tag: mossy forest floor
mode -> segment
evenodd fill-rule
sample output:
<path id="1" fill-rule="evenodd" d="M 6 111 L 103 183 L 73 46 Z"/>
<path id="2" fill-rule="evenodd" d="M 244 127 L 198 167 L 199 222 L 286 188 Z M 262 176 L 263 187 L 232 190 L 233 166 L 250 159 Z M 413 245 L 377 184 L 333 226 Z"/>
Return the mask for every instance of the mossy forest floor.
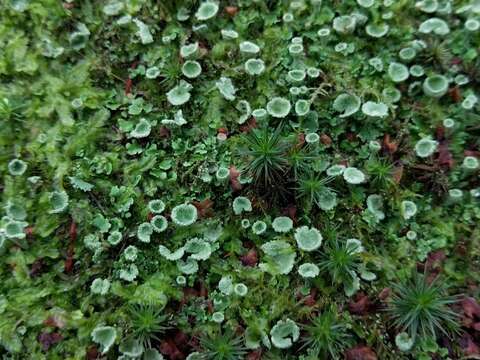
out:
<path id="1" fill-rule="evenodd" d="M 480 0 L 280 0 L 0 0 L 0 355 L 1 359 L 282 360 L 378 360 L 480 359 Z"/>

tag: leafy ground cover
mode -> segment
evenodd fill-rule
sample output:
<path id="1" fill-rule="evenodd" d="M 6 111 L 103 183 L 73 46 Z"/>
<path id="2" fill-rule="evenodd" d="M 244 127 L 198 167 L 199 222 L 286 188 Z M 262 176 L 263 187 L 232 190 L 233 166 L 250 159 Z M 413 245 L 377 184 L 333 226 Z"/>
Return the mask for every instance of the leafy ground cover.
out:
<path id="1" fill-rule="evenodd" d="M 0 263 L 0 353 L 3 359 L 213 359 L 217 360 L 320 359 L 374 360 L 379 359 L 472 359 L 480 357 L 480 206 L 480 143 L 479 88 L 480 2 L 476 0 L 394 0 L 194 1 L 110 0 L 106 1 L 2 0 L 0 28 L 0 172 L 1 176 Z"/>

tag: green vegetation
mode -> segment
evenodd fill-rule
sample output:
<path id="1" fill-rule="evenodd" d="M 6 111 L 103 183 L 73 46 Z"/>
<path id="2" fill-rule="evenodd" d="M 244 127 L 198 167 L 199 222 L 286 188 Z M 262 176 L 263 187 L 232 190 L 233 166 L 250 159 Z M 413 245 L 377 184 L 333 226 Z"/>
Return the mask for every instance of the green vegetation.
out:
<path id="1" fill-rule="evenodd" d="M 0 53 L 0 356 L 5 359 L 235 360 L 315 360 L 319 359 L 380 360 L 474 359 L 480 357 L 480 0 L 63 0 L 1 0 Z"/>

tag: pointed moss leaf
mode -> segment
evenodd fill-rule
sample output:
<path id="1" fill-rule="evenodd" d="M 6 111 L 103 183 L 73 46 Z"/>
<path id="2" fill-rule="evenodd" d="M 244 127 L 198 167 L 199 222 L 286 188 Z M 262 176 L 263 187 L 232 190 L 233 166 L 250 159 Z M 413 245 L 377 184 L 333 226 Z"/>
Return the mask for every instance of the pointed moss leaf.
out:
<path id="1" fill-rule="evenodd" d="M 298 269 L 298 273 L 304 278 L 313 278 L 317 276 L 318 276 L 320 271 L 318 266 L 312 263 L 305 263 L 301 265 L 300 265 Z"/>
<path id="2" fill-rule="evenodd" d="M 222 77 L 215 83 L 217 88 L 224 97 L 226 99 L 230 101 L 235 100 L 236 96 L 235 97 L 236 90 L 230 78 L 224 77 Z"/>
<path id="3" fill-rule="evenodd" d="M 171 218 L 174 223 L 179 226 L 188 226 L 194 224 L 197 219 L 198 214 L 197 213 L 197 209 L 194 205 L 190 204 L 182 204 L 176 206 L 172 209 Z"/>
<path id="4" fill-rule="evenodd" d="M 189 100 L 191 96 L 190 91 L 193 88 L 191 84 L 188 83 L 183 80 L 181 80 L 178 85 L 171 89 L 167 94 L 167 98 L 171 105 L 177 106 L 181 105 L 185 103 Z"/>
<path id="5" fill-rule="evenodd" d="M 251 212 L 252 210 L 252 206 L 250 201 L 248 198 L 241 196 L 238 197 L 233 200 L 233 209 L 235 214 L 238 215 L 244 212 Z"/>
<path id="6" fill-rule="evenodd" d="M 273 222 L 272 221 L 272 226 L 275 231 L 281 233 L 285 233 L 289 231 L 293 228 L 293 222 L 289 217 L 281 216 L 276 218 L 275 218 Z"/>
<path id="7" fill-rule="evenodd" d="M 356 95 L 344 93 L 339 95 L 335 100 L 333 104 L 333 109 L 339 112 L 344 112 L 339 116 L 342 118 L 350 116 L 357 112 L 360 108 L 361 104 L 360 98 Z"/>
<path id="8" fill-rule="evenodd" d="M 272 116 L 278 118 L 282 118 L 286 117 L 289 113 L 291 108 L 291 105 L 289 100 L 281 97 L 273 97 L 267 104 L 267 112 Z"/>
<path id="9" fill-rule="evenodd" d="M 117 332 L 115 328 L 110 326 L 98 326 L 91 332 L 92 340 L 101 346 L 100 350 L 102 354 L 106 353 L 114 343 L 117 335 Z"/>
<path id="10" fill-rule="evenodd" d="M 285 349 L 291 347 L 293 343 L 297 341 L 300 335 L 300 330 L 297 324 L 293 321 L 287 318 L 286 320 L 281 320 L 276 323 L 272 328 L 270 332 L 271 340 L 273 345 L 277 348 L 281 349 Z"/>
<path id="11" fill-rule="evenodd" d="M 211 0 L 207 0 L 200 5 L 196 13 L 195 14 L 196 19 L 202 21 L 204 21 L 212 18 L 218 13 L 219 7 L 218 3 Z"/>
<path id="12" fill-rule="evenodd" d="M 321 246 L 323 237 L 319 231 L 315 228 L 308 228 L 307 226 L 303 226 L 296 229 L 294 236 L 298 246 L 301 250 L 308 251 L 308 252 L 313 251 L 317 249 Z"/>

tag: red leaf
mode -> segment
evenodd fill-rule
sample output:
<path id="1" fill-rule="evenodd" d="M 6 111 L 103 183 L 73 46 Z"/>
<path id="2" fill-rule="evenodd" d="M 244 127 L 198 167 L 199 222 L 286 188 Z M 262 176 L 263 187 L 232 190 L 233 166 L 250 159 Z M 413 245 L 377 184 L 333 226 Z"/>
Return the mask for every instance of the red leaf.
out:
<path id="1" fill-rule="evenodd" d="M 223 127 L 221 128 L 220 128 L 217 130 L 219 134 L 229 135 L 228 134 L 228 129 Z"/>
<path id="2" fill-rule="evenodd" d="M 449 89 L 448 93 L 453 102 L 458 103 L 462 101 L 462 96 L 460 88 L 457 86 L 454 87 Z"/>
<path id="3" fill-rule="evenodd" d="M 38 340 L 42 345 L 43 350 L 46 351 L 53 345 L 54 345 L 60 342 L 63 338 L 63 337 L 60 333 L 52 332 L 54 333 L 43 332 L 38 336 Z"/>
<path id="4" fill-rule="evenodd" d="M 240 173 L 236 168 L 234 165 L 232 165 L 229 170 L 230 179 L 230 183 L 233 191 L 238 191 L 242 189 L 242 185 L 239 181 L 238 178 L 240 174 Z"/>
<path id="5" fill-rule="evenodd" d="M 238 11 L 238 7 L 234 6 L 226 6 L 225 8 L 225 12 L 230 16 L 232 17 L 236 15 Z"/>
<path id="6" fill-rule="evenodd" d="M 251 117 L 247 122 L 239 127 L 240 131 L 244 132 L 242 133 L 247 133 L 251 131 L 253 129 L 257 127 L 257 123 L 255 118 L 253 117 Z"/>
<path id="7" fill-rule="evenodd" d="M 131 92 L 132 87 L 133 83 L 132 79 L 130 78 L 128 78 L 125 82 L 125 87 L 124 89 L 125 95 L 129 95 Z"/>
<path id="8" fill-rule="evenodd" d="M 75 243 L 77 236 L 77 228 L 76 223 L 72 220 L 69 231 L 69 236 L 70 238 L 68 247 L 67 252 L 67 257 L 64 266 L 64 272 L 68 274 L 72 272 L 73 268 L 74 261 Z"/>
<path id="9" fill-rule="evenodd" d="M 213 201 L 209 199 L 204 200 L 200 202 L 196 201 L 193 201 L 193 205 L 196 207 L 198 212 L 199 218 L 205 218 L 213 216 L 213 211 L 212 207 L 213 205 Z"/>
<path id="10" fill-rule="evenodd" d="M 295 224 L 297 221 L 297 210 L 296 206 L 292 204 L 288 206 L 282 210 L 282 214 L 292 219 L 292 220 Z"/>
<path id="11" fill-rule="evenodd" d="M 346 360 L 377 360 L 377 357 L 375 353 L 370 347 L 361 345 L 357 345 L 357 346 L 346 351 L 345 356 Z"/>
<path id="12" fill-rule="evenodd" d="M 400 164 L 393 169 L 392 174 L 393 179 L 397 185 L 398 184 L 399 184 L 403 176 L 403 172 L 404 168 L 402 164 Z"/>
<path id="13" fill-rule="evenodd" d="M 466 297 L 466 298 L 462 300 L 461 304 L 465 315 L 468 317 L 473 319 L 475 317 L 480 318 L 480 304 L 472 297 Z"/>
<path id="14" fill-rule="evenodd" d="M 356 300 L 351 300 L 348 305 L 348 310 L 349 308 L 350 313 L 358 315 L 365 315 L 371 310 L 372 306 L 372 304 L 367 295 L 366 295 L 362 292 L 356 294 L 355 299 Z"/>
<path id="15" fill-rule="evenodd" d="M 298 149 L 302 148 L 305 143 L 305 135 L 304 133 L 300 133 L 297 138 L 297 143 L 295 147 Z"/>
<path id="16" fill-rule="evenodd" d="M 26 236 L 30 237 L 31 236 L 34 234 L 34 228 L 33 226 L 29 226 L 25 228 L 25 232 Z"/>
<path id="17" fill-rule="evenodd" d="M 478 345 L 474 342 L 470 334 L 466 333 L 464 333 L 462 337 L 462 338 L 459 339 L 459 344 L 463 351 L 465 355 L 479 355 L 480 353 L 480 349 Z"/>
<path id="18" fill-rule="evenodd" d="M 331 137 L 326 134 L 322 134 L 321 133 L 320 138 L 321 143 L 327 146 L 330 146 L 332 144 L 332 140 Z"/>
<path id="19" fill-rule="evenodd" d="M 33 278 L 39 276 L 43 271 L 44 263 L 43 258 L 37 258 L 32 264 L 29 275 Z"/>
<path id="20" fill-rule="evenodd" d="M 240 258 L 243 265 L 253 267 L 257 265 L 258 259 L 257 253 L 255 249 L 250 249 L 247 253 Z"/>
<path id="21" fill-rule="evenodd" d="M 159 136 L 162 138 L 169 138 L 171 134 L 170 130 L 166 127 L 165 126 L 161 126 L 159 130 Z"/>
<path id="22" fill-rule="evenodd" d="M 398 148 L 398 144 L 396 142 L 392 141 L 389 134 L 385 134 L 384 136 L 382 145 L 383 151 L 389 154 L 392 154 L 396 152 Z"/>
<path id="23" fill-rule="evenodd" d="M 448 144 L 446 140 L 442 142 L 441 142 L 438 147 L 438 156 L 437 161 L 439 165 L 448 169 L 452 168 L 454 164 L 453 156 L 448 147 Z"/>
<path id="24" fill-rule="evenodd" d="M 65 324 L 65 320 L 62 316 L 58 315 L 52 315 L 54 316 L 50 316 L 45 320 L 44 320 L 43 324 L 46 326 L 61 328 L 64 328 L 66 323 Z"/>
<path id="25" fill-rule="evenodd" d="M 175 333 L 174 337 L 174 341 L 177 346 L 181 346 L 183 347 L 187 346 L 188 342 L 188 337 L 183 331 L 179 330 Z"/>
<path id="26" fill-rule="evenodd" d="M 94 344 L 87 349 L 86 356 L 87 360 L 94 360 L 98 358 L 100 354 L 99 353 L 97 348 Z"/>
<path id="27" fill-rule="evenodd" d="M 183 360 L 186 356 L 178 349 L 173 340 L 169 339 L 168 339 L 164 341 L 163 341 L 160 346 L 160 352 L 164 355 L 168 356 L 170 360 Z"/>
<path id="28" fill-rule="evenodd" d="M 246 360 L 261 360 L 261 356 L 262 352 L 261 350 L 256 350 L 251 352 L 247 355 Z"/>
<path id="29" fill-rule="evenodd" d="M 390 295 L 391 293 L 391 289 L 387 287 L 387 288 L 382 289 L 380 293 L 378 294 L 378 298 L 383 301 L 387 299 Z"/>

